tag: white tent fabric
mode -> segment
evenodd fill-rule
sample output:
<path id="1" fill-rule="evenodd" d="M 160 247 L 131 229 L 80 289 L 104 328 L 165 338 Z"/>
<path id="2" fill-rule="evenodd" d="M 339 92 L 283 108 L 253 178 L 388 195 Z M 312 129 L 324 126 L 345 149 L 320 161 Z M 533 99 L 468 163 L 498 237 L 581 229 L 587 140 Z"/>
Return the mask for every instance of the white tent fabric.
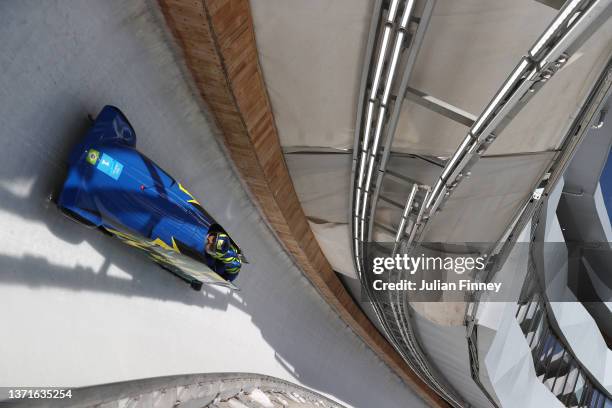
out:
<path id="1" fill-rule="evenodd" d="M 349 210 L 350 180 L 352 154 L 286 154 L 285 158 L 295 188 L 303 208 L 307 216 L 320 222 L 347 223 Z"/>
<path id="2" fill-rule="evenodd" d="M 480 113 L 521 58 L 544 30 L 557 11 L 535 1 L 489 2 L 478 0 L 456 2 L 441 1 L 437 3 L 410 85 L 415 88 L 476 115 Z M 612 48 L 612 21 L 607 21 L 533 99 L 500 136 L 487 153 L 494 154 L 544 151 L 555 149 L 598 73 L 606 62 Z M 403 105 L 393 148 L 439 156 L 450 156 L 468 132 L 468 128 L 410 102 Z"/>
<path id="3" fill-rule="evenodd" d="M 536 187 L 537 177 L 543 175 L 546 166 L 553 159 L 553 153 L 543 153 L 513 156 L 489 157 L 481 159 L 474 167 L 470 179 L 462 182 L 441 211 L 433 217 L 423 240 L 431 242 L 496 242 L 507 228 L 521 206 Z"/>
<path id="4" fill-rule="evenodd" d="M 594 82 L 604 68 L 612 52 L 612 20 L 610 19 L 593 34 L 593 35 L 567 63 L 533 99 L 526 108 L 521 111 L 513 122 L 505 129 L 487 152 L 487 154 L 493 154 L 546 151 L 559 148 L 568 129 L 588 94 Z"/>
<path id="5" fill-rule="evenodd" d="M 556 10 L 531 0 L 495 2 L 478 0 L 458 1 L 445 0 L 437 2 L 411 81 L 410 86 L 476 115 L 480 113 L 516 64 L 553 18 Z M 404 103 L 395 140 L 396 147 L 426 154 L 447 156 L 453 153 L 467 132 L 468 128 L 412 103 Z"/>
<path id="6" fill-rule="evenodd" d="M 353 145 L 357 98 L 373 2 L 369 0 L 253 0 L 251 5 L 260 60 L 282 145 L 287 146 L 330 146 L 347 149 Z"/>
<path id="7" fill-rule="evenodd" d="M 352 278 L 359 279 L 353 265 L 350 242 L 350 233 L 348 224 L 321 223 L 309 222 L 311 228 L 324 254 L 334 270 L 347 276 Z"/>
<path id="8" fill-rule="evenodd" d="M 283 146 L 325 146 L 345 148 L 352 146 L 358 92 L 372 2 L 365 0 L 308 1 L 254 0 L 252 6 L 260 59 Z M 558 11 L 533 0 L 505 2 L 439 0 L 436 6 L 410 85 L 474 114 L 479 114 L 506 77 L 553 18 Z M 612 48 L 612 21 L 608 21 L 582 48 L 518 116 L 490 149 L 491 154 L 543 151 L 556 148 L 570 120 Z M 452 154 L 467 132 L 465 127 L 407 101 L 403 107 L 393 147 L 417 153 L 446 156 Z"/>
<path id="9" fill-rule="evenodd" d="M 537 176 L 541 175 L 553 156 L 551 152 L 534 154 L 488 157 L 481 159 L 473 169 L 470 179 L 461 184 L 441 212 L 434 217 L 424 239 L 433 242 L 490 242 L 498 240 L 526 198 L 532 193 Z M 291 175 L 297 192 L 306 214 L 311 220 L 311 226 L 319 243 L 334 269 L 351 277 L 355 276 L 350 249 L 350 233 L 348 223 L 348 182 L 342 183 L 335 181 L 345 179 L 350 170 L 350 154 L 292 154 L 286 156 Z M 400 173 L 414 177 L 419 182 L 430 184 L 434 181 L 438 167 L 420 159 L 408 157 L 394 157 L 390 162 L 390 168 Z M 399 225 L 401 210 L 380 202 L 376 220 L 391 227 Z M 403 204 L 406 195 L 405 184 L 385 182 L 384 195 Z M 389 241 L 394 239 L 390 236 L 374 238 L 381 241 Z"/>

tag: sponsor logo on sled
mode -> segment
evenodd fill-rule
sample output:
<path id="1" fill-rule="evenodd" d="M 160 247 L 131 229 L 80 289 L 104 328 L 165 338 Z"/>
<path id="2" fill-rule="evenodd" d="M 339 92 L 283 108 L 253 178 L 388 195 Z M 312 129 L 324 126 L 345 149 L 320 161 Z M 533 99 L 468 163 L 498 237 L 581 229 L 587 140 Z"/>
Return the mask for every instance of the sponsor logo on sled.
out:
<path id="1" fill-rule="evenodd" d="M 103 153 L 96 167 L 96 168 L 109 176 L 115 180 L 118 180 L 121 173 L 123 169 L 123 165 L 113 158 L 107 154 Z"/>

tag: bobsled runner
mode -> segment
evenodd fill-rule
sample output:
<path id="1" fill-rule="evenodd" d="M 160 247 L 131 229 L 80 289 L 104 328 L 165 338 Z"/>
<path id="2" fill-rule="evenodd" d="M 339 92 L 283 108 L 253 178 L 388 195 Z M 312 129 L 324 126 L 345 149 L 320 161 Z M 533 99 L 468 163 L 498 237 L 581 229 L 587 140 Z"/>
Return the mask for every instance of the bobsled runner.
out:
<path id="1" fill-rule="evenodd" d="M 72 150 L 68 159 L 68 173 L 56 202 L 61 211 L 70 218 L 86 226 L 97 229 L 147 253 L 154 262 L 188 282 L 193 289 L 200 290 L 203 284 L 218 285 L 238 289 L 232 282 L 236 277 L 245 258 L 240 248 L 188 190 L 160 167 L 136 149 L 136 133 L 124 114 L 115 106 L 105 106 L 94 121 L 88 132 Z M 218 249 L 216 253 L 210 246 L 218 244 Z"/>

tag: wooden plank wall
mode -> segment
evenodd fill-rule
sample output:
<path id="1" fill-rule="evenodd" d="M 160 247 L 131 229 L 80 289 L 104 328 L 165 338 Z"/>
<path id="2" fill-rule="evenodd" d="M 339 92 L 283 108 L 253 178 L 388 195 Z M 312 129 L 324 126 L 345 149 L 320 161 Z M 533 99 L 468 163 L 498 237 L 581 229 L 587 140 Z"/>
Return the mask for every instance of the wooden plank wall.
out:
<path id="1" fill-rule="evenodd" d="M 432 407 L 448 407 L 438 395 L 419 379 L 355 303 L 337 277 L 322 252 L 310 228 L 292 183 L 282 152 L 269 99 L 259 64 L 249 0 L 158 0 L 169 28 L 181 49 L 186 63 L 198 89 L 213 115 L 230 155 L 261 211 L 281 242 L 327 303 L 331 305 L 344 321 L 407 383 Z"/>

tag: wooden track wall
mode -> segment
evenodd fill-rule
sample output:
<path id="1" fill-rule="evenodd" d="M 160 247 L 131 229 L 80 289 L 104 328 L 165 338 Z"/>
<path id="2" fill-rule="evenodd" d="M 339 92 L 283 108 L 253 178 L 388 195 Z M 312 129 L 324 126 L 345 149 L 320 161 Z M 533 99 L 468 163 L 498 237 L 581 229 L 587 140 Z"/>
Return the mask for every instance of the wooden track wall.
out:
<path id="1" fill-rule="evenodd" d="M 341 283 L 322 252 L 310 228 L 292 183 L 282 152 L 269 99 L 259 64 L 252 17 L 248 0 L 158 0 L 167 24 L 181 49 L 187 66 L 198 89 L 213 115 L 230 155 L 261 211 L 283 245 L 325 300 L 356 333 L 407 383 L 432 407 L 448 407 L 438 395 L 419 379 L 355 303 Z"/>

